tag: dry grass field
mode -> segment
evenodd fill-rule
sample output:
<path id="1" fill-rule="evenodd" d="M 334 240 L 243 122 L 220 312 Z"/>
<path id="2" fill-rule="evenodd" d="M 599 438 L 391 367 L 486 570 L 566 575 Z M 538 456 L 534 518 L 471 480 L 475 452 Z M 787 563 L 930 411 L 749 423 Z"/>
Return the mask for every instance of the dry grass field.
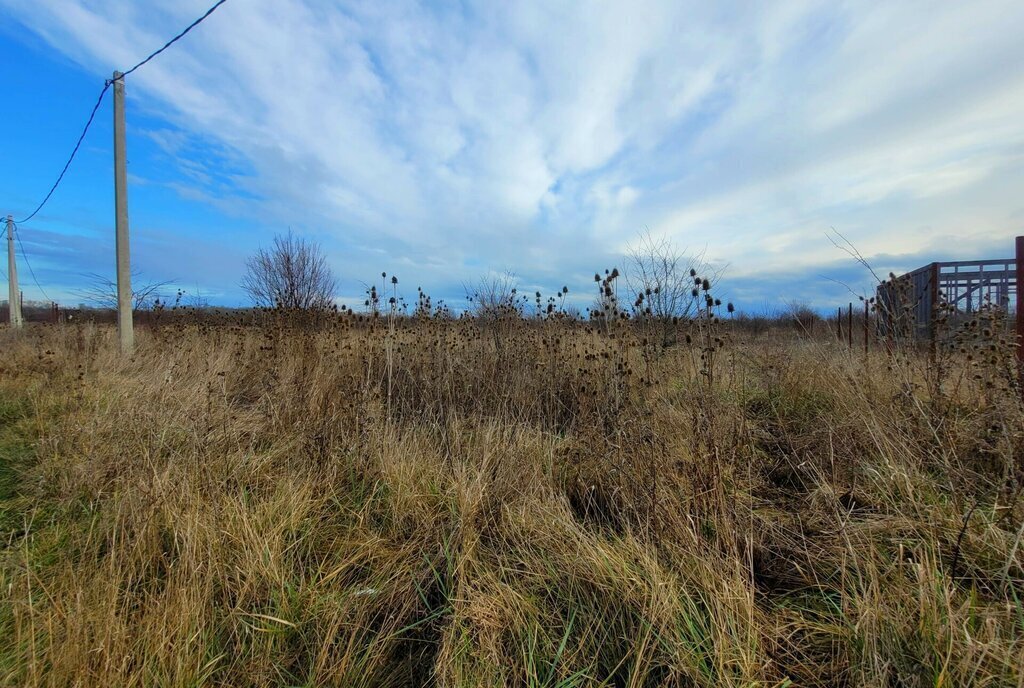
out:
<path id="1" fill-rule="evenodd" d="M 1024 421 L 1010 347 L 978 332 L 952 351 L 848 349 L 827 336 L 779 328 L 755 334 L 726 320 L 680 325 L 676 347 L 632 321 L 595 326 L 561 319 L 368 319 L 345 315 L 313 325 L 269 315 L 263 324 L 175 322 L 140 330 L 134 357 L 119 357 L 114 329 L 85 323 L 0 331 L 0 683 L 13 686 L 1015 686 L 1024 683 L 1024 506 L 1021 502 Z"/>

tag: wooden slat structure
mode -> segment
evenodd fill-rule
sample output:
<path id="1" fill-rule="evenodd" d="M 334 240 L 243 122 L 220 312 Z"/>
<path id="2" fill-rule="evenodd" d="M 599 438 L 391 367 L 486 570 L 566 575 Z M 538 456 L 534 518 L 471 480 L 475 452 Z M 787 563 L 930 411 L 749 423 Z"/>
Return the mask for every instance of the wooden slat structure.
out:
<path id="1" fill-rule="evenodd" d="M 936 305 L 941 303 L 955 306 L 954 318 L 959 315 L 968 316 L 977 311 L 984 305 L 990 305 L 1011 313 L 1016 310 L 1017 279 L 1017 258 L 987 260 L 934 262 L 887 281 L 879 286 L 876 292 L 879 335 L 889 337 L 902 335 L 918 339 L 935 338 L 934 317 Z"/>

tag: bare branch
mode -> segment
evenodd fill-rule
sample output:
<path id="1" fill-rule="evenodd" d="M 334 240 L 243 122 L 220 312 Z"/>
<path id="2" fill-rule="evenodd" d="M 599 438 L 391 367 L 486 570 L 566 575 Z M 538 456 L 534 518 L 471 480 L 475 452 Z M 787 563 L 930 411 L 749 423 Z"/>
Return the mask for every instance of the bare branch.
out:
<path id="1" fill-rule="evenodd" d="M 848 254 L 859 264 L 869 271 L 878 284 L 885 282 L 877 275 L 872 267 L 855 246 L 841 233 L 832 226 L 831 230 L 842 242 L 837 241 L 834 237 L 826 233 L 827 237 L 834 246 Z"/>
<path id="2" fill-rule="evenodd" d="M 312 241 L 293 235 L 290 230 L 287 234 L 275 236 L 273 246 L 268 249 L 260 248 L 256 255 L 247 260 L 247 272 L 240 285 L 257 306 L 304 310 L 324 310 L 331 307 L 336 289 L 336 281 L 320 246 Z"/>
<path id="3" fill-rule="evenodd" d="M 88 280 L 87 286 L 74 293 L 85 302 L 100 308 L 117 309 L 118 301 L 116 281 L 98 273 L 87 273 L 83 276 Z M 175 283 L 171 280 L 141 282 L 141 273 L 133 271 L 131 275 L 133 287 L 132 294 L 132 305 L 134 311 L 150 309 L 162 295 L 161 291 Z"/>
<path id="4" fill-rule="evenodd" d="M 630 249 L 627 257 L 626 282 L 632 297 L 636 298 L 633 309 L 638 317 L 662 324 L 663 343 L 667 345 L 673 342 L 675 328 L 671 326 L 674 319 L 686 319 L 694 317 L 697 313 L 701 302 L 695 286 L 706 280 L 713 285 L 719 276 L 704 259 L 704 253 L 689 254 L 679 248 L 668 238 L 655 238 L 648 230 L 641 234 L 638 243 Z"/>

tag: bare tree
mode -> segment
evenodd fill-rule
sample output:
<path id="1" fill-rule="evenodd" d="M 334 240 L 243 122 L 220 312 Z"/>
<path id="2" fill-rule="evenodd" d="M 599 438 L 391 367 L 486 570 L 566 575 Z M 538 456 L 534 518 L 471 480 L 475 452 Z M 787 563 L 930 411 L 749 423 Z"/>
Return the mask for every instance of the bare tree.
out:
<path id="1" fill-rule="evenodd" d="M 247 272 L 240 285 L 257 306 L 304 310 L 324 310 L 332 305 L 336 289 L 336 281 L 320 245 L 304 238 L 294 236 L 290 230 L 287 234 L 275 236 L 273 246 L 268 249 L 260 248 L 256 255 L 247 260 Z"/>
<path id="2" fill-rule="evenodd" d="M 514 274 L 509 271 L 503 274 L 491 273 L 480 278 L 475 286 L 463 285 L 470 305 L 469 311 L 485 329 L 490 331 L 497 352 L 501 354 L 504 350 L 504 344 L 514 323 L 519 321 L 523 314 L 525 297 L 519 295 Z"/>
<path id="3" fill-rule="evenodd" d="M 88 286 L 74 293 L 85 302 L 99 308 L 116 310 L 118 304 L 117 285 L 116 281 L 96 273 L 87 273 L 83 276 L 88 280 Z M 173 285 L 173 281 L 154 281 L 142 282 L 140 273 L 132 270 L 131 277 L 133 286 L 132 293 L 132 305 L 134 311 L 145 310 L 152 307 L 156 301 L 162 298 L 161 292 L 166 288 Z"/>
<path id="4" fill-rule="evenodd" d="M 492 272 L 480 278 L 475 285 L 464 285 L 464 290 L 470 305 L 469 309 L 475 317 L 485 321 L 492 321 L 509 317 L 521 318 L 525 299 L 518 295 L 516 276 L 510 272 L 500 274 Z"/>
<path id="5" fill-rule="evenodd" d="M 687 319 L 695 316 L 701 303 L 702 294 L 694 288 L 706 280 L 712 285 L 718 276 L 704 260 L 703 254 L 689 254 L 678 248 L 669 238 L 655 238 L 648 232 L 644 232 L 637 243 L 629 251 L 627 256 L 628 264 L 626 272 L 627 284 L 632 296 L 636 298 L 634 307 L 639 318 L 660 323 L 663 346 L 674 342 L 675 328 L 671 326 L 676 319 Z"/>

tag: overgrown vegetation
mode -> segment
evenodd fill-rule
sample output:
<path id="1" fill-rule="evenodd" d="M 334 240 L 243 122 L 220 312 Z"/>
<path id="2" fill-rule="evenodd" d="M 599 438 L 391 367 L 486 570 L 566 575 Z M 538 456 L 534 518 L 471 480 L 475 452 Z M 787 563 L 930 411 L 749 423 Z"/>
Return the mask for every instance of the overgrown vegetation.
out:
<path id="1" fill-rule="evenodd" d="M 0 525 L 0 678 L 6 685 L 675 686 L 908 686 L 1019 685 L 1024 663 L 1024 510 L 1019 499 L 1024 425 L 1010 344 L 974 331 L 941 356 L 907 347 L 852 351 L 807 328 L 745 329 L 730 321 L 697 275 L 697 318 L 667 322 L 621 317 L 612 272 L 595 276 L 601 295 L 590 324 L 513 302 L 474 319 L 418 307 L 414 318 L 386 308 L 302 318 L 278 310 L 223 323 L 170 317 L 139 333 L 133 358 L 118 357 L 114 329 L 83 323 L 2 332 L 5 359 L 0 386 Z"/>

